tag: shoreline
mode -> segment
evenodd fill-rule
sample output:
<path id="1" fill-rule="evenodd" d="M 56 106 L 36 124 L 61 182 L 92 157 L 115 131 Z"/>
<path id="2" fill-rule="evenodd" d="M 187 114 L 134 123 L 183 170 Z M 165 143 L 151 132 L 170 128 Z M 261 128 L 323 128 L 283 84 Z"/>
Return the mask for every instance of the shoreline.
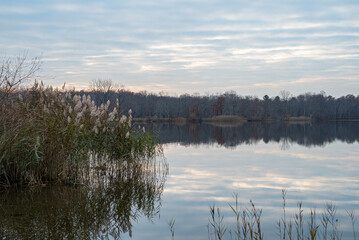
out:
<path id="1" fill-rule="evenodd" d="M 248 122 L 254 122 L 271 123 L 275 122 L 290 123 L 296 123 L 301 124 L 305 123 L 310 124 L 308 123 L 329 122 L 359 122 L 359 119 L 335 119 L 315 120 L 308 117 L 293 117 L 285 119 L 276 119 L 266 118 L 268 119 L 251 118 L 247 119 L 239 116 L 225 115 L 221 115 L 223 116 L 219 116 L 207 118 L 186 118 L 182 117 L 172 118 L 160 118 L 156 117 L 138 118 L 133 118 L 133 123 L 143 123 L 141 124 L 150 123 L 169 123 L 181 125 L 191 123 L 195 124 L 196 123 L 207 123 L 211 124 L 216 123 L 220 124 L 241 125 Z"/>

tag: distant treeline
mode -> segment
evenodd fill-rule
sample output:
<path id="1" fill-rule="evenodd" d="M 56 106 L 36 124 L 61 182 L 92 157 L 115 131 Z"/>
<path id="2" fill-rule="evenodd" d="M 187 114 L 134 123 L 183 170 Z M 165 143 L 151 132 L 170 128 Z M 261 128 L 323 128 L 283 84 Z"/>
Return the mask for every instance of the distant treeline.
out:
<path id="1" fill-rule="evenodd" d="M 268 119 L 279 120 L 294 119 L 299 117 L 316 121 L 327 120 L 350 119 L 359 119 L 359 95 L 355 96 L 351 94 L 337 98 L 331 96 L 327 96 L 324 92 L 318 94 L 312 93 L 303 94 L 296 97 L 290 97 L 289 92 L 281 91 L 281 97 L 277 96 L 271 98 L 266 95 L 261 99 L 253 96 L 240 96 L 233 92 L 229 92 L 219 95 L 208 95 L 204 96 L 184 94 L 178 97 L 169 96 L 144 92 L 135 93 L 127 90 L 115 90 L 94 88 L 90 92 L 78 91 L 72 93 L 81 95 L 86 93 L 90 95 L 98 106 L 110 100 L 111 104 L 115 104 L 115 99 L 118 98 L 123 112 L 127 112 L 130 108 L 134 118 L 174 118 L 183 117 L 189 119 L 197 119 L 208 118 L 220 115 L 229 115 L 240 116 L 246 119 L 253 120 L 259 120 Z"/>

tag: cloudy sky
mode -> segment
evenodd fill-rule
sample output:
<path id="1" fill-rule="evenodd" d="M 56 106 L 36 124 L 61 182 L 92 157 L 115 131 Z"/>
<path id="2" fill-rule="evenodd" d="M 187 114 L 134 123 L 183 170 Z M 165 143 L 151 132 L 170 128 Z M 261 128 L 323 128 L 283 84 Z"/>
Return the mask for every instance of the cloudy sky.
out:
<path id="1" fill-rule="evenodd" d="M 110 79 L 134 91 L 166 92 L 172 95 L 186 93 L 222 93 L 226 91 L 236 91 L 239 95 L 276 96 L 283 89 L 295 94 L 324 91 L 329 95 L 338 96 L 349 94 L 359 95 L 359 1 L 323 1 L 303 0 L 299 1 L 231 0 L 158 0 L 104 1 L 25 0 L 7 1 L 0 1 L 0 56 L 15 56 L 27 51 L 29 56 L 42 56 L 43 65 L 41 74 L 45 84 L 59 86 L 66 82 L 68 86 L 87 87 L 92 79 Z"/>

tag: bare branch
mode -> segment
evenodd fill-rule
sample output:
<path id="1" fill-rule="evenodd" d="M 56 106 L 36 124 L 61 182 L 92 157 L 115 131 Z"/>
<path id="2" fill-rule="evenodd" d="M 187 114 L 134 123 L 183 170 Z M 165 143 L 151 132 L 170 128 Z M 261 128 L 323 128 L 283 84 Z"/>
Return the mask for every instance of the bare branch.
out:
<path id="1" fill-rule="evenodd" d="M 22 55 L 15 58 L 8 57 L 4 57 L 1 64 L 0 75 L 0 101 L 7 97 L 10 93 L 19 88 L 20 85 L 31 80 L 31 79 L 35 78 L 37 73 L 40 69 L 42 64 L 40 58 L 36 57 L 28 60 L 26 51 Z"/>

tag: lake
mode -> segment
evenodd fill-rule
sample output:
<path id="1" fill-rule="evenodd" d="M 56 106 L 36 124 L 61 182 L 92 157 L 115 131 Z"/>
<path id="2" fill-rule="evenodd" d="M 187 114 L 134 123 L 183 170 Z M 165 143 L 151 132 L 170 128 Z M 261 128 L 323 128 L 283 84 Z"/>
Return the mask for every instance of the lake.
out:
<path id="1" fill-rule="evenodd" d="M 174 227 L 175 239 L 209 239 L 208 228 L 211 204 L 220 207 L 226 226 L 233 227 L 234 215 L 228 204 L 235 205 L 233 194 L 238 194 L 238 200 L 242 208 L 249 208 L 252 199 L 257 209 L 262 209 L 261 223 L 265 239 L 278 239 L 276 223 L 282 215 L 282 189 L 286 189 L 286 215 L 288 219 L 298 212 L 297 203 L 302 200 L 305 219 L 307 221 L 311 209 L 316 209 L 318 225 L 326 203 L 333 203 L 337 208 L 336 217 L 344 239 L 353 239 L 353 231 L 347 212 L 355 210 L 359 216 L 359 122 L 337 122 L 310 124 L 294 124 L 252 122 L 237 126 L 200 124 L 184 125 L 163 124 L 147 126 L 157 130 L 163 144 L 163 155 L 151 160 L 149 166 L 123 173 L 116 185 L 101 185 L 94 187 L 46 187 L 34 189 L 14 189 L 0 194 L 1 226 L 0 236 L 15 236 L 20 239 L 37 238 L 96 238 L 101 236 L 111 239 L 120 236 L 125 239 L 172 239 L 168 223 L 171 219 L 175 219 Z M 356 230 L 358 235 L 359 225 L 357 221 Z"/>

